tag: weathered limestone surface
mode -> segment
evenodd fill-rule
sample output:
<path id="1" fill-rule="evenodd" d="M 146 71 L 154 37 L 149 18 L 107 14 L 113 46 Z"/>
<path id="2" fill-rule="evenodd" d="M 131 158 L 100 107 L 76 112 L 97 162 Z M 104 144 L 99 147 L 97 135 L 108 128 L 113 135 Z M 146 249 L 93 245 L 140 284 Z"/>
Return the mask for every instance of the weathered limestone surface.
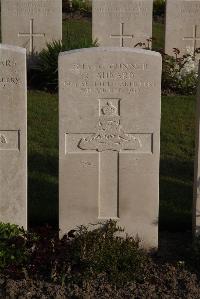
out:
<path id="1" fill-rule="evenodd" d="M 52 42 L 54 40 L 62 40 L 62 0 L 1 0 L 1 19 L 2 41 L 4 43 L 18 46 L 26 48 L 29 54 L 39 52 L 46 47 L 46 43 Z"/>
<path id="2" fill-rule="evenodd" d="M 22 48 L 4 45 L 0 45 L 0 221 L 14 223 L 25 228 L 27 227 L 27 95 L 26 91 L 27 87 L 26 80 L 26 50 Z"/>
<path id="3" fill-rule="evenodd" d="M 152 37 L 152 18 L 153 0 L 93 0 L 92 3 L 92 21 L 93 40 L 97 39 L 99 46 L 110 46 L 133 47 L 140 42 L 145 43 L 145 47 L 151 44 L 147 40 Z"/>
<path id="4" fill-rule="evenodd" d="M 108 219 L 116 219 L 125 228 L 128 233 L 137 234 L 141 237 L 144 245 L 149 248 L 158 246 L 159 175 L 160 133 L 161 72 L 161 59 L 160 54 L 150 51 L 127 48 L 111 48 L 91 48 L 61 53 L 59 60 L 59 102 L 60 124 L 59 132 L 60 140 L 59 180 L 60 196 L 59 211 L 60 227 L 63 233 L 81 224 L 95 223 Z"/>
<path id="5" fill-rule="evenodd" d="M 200 0 L 167 0 L 166 5 L 166 24 L 165 29 L 166 27 L 165 38 L 165 52 L 170 55 L 174 55 L 173 48 L 178 48 L 181 55 L 186 54 L 194 54 L 195 49 L 200 48 Z"/>

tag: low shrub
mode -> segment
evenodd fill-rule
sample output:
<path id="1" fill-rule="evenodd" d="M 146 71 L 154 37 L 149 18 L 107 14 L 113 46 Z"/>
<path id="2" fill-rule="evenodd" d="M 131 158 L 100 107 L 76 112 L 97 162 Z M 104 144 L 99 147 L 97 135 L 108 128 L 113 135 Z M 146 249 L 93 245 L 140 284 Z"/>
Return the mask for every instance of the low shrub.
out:
<path id="1" fill-rule="evenodd" d="M 173 94 L 188 95 L 195 94 L 197 86 L 198 78 L 198 66 L 192 54 L 188 54 L 181 56 L 179 55 L 180 53 L 178 49 L 174 49 L 175 56 L 170 56 L 161 52 L 163 61 L 162 78 L 162 94 L 168 94 L 172 93 Z"/>
<path id="2" fill-rule="evenodd" d="M 84 38 L 80 39 L 70 38 L 70 35 L 67 35 L 68 37 L 65 43 L 58 41 L 53 41 L 52 43 L 48 43 L 46 49 L 42 50 L 34 60 L 34 63 L 29 65 L 28 72 L 28 84 L 29 88 L 34 88 L 48 91 L 52 92 L 56 92 L 58 89 L 58 57 L 60 52 L 68 51 L 70 50 L 83 48 L 96 47 L 96 42 L 93 43 L 91 40 Z"/>
<path id="3" fill-rule="evenodd" d="M 71 231 L 60 240 L 58 237 L 50 238 L 43 237 L 33 244 L 34 250 L 31 257 L 30 263 L 31 267 L 28 267 L 28 271 L 34 275 L 41 276 L 52 281 L 63 284 L 69 283 L 80 283 L 84 280 L 90 280 L 94 279 L 99 275 L 105 275 L 107 280 L 118 285 L 122 285 L 129 280 L 132 281 L 143 281 L 144 277 L 144 270 L 148 264 L 149 257 L 144 250 L 140 248 L 138 240 L 128 236 L 120 237 L 119 235 L 123 230 L 116 226 L 116 222 L 108 221 L 92 230 L 82 226 L 75 231 Z"/>
<path id="4" fill-rule="evenodd" d="M 161 53 L 162 59 L 162 95 L 172 94 L 187 95 L 192 95 L 196 93 L 197 86 L 198 80 L 198 61 L 197 54 L 199 59 L 200 49 L 196 49 L 195 53 L 191 52 L 191 50 L 188 50 L 188 54 L 181 56 L 179 49 L 173 48 L 174 56 L 166 55 L 162 49 L 157 51 Z M 136 43 L 135 47 L 145 48 L 143 49 L 151 50 L 152 38 L 149 39 L 147 39 L 145 43 Z"/>
<path id="5" fill-rule="evenodd" d="M 23 228 L 21 228 L 16 225 L 7 223 L 8 224 L 0 223 L 0 269 L 2 270 L 7 268 L 8 267 L 23 264 L 27 259 L 26 237 L 26 234 Z"/>
<path id="6" fill-rule="evenodd" d="M 196 276 L 185 269 L 184 262 L 173 263 L 174 265 L 165 263 L 156 255 L 151 256 L 141 248 L 138 238 L 133 238 L 125 234 L 123 230 L 117 226 L 116 222 L 110 220 L 105 223 L 99 224 L 88 228 L 83 226 L 71 231 L 60 240 L 57 233 L 47 228 L 42 228 L 37 232 L 37 236 L 23 231 L 22 240 L 24 245 L 21 249 L 21 265 L 17 264 L 17 267 L 13 268 L 13 264 L 11 258 L 6 268 L 6 292 L 7 298 L 40 298 L 46 296 L 45 298 L 155 298 L 189 298 L 193 299 L 200 298 L 200 286 Z M 12 239 L 12 235 L 8 234 L 8 239 Z M 199 252 L 199 243 L 195 252 Z M 20 231 L 17 227 L 17 236 Z M 4 272 L 2 267 L 1 276 Z M 15 279 L 21 277 L 20 281 Z"/>

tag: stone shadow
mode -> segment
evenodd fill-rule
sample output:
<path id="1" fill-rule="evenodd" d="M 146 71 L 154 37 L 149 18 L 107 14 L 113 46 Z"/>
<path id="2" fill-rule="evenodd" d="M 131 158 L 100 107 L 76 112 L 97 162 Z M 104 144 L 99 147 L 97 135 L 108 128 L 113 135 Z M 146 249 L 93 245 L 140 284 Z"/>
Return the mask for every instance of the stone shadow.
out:
<path id="1" fill-rule="evenodd" d="M 162 159 L 160 165 L 160 209 L 159 226 L 160 230 L 179 231 L 192 230 L 192 213 L 193 191 L 193 161 L 184 161 L 172 159 Z"/>
<path id="2" fill-rule="evenodd" d="M 30 227 L 47 224 L 57 228 L 58 226 L 58 158 L 55 156 L 45 156 L 37 154 L 29 155 L 28 162 L 28 169 L 29 173 L 28 184 L 28 213 L 29 225 Z"/>

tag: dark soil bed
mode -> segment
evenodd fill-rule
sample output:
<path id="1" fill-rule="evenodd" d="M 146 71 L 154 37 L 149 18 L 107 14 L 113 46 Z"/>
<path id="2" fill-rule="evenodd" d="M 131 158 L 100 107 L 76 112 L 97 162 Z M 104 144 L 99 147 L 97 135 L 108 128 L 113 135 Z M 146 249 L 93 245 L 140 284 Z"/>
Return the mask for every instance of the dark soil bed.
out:
<path id="1" fill-rule="evenodd" d="M 22 258 L 23 265 L 8 263 L 4 270 L 0 276 L 0 298 L 11 299 L 19 298 L 24 299 L 28 298 L 35 299 L 56 299 L 69 298 L 73 299 L 80 298 L 103 299 L 107 298 L 120 299 L 128 298 L 143 299 L 196 299 L 200 298 L 200 288 L 198 266 L 200 248 L 196 247 L 197 256 L 191 248 L 192 240 L 191 233 L 176 233 L 162 232 L 159 237 L 160 241 L 159 251 L 148 255 L 143 249 L 139 247 L 137 241 L 131 238 L 122 239 L 114 236 L 117 229 L 112 222 L 108 222 L 106 225 L 93 231 L 83 230 L 79 232 L 72 231 L 62 240 L 55 236 L 53 231 L 43 228 L 36 239 L 31 236 L 25 234 L 26 243 L 23 243 L 23 234 L 17 237 L 9 239 L 8 245 L 17 248 L 25 248 L 16 246 L 24 246 L 32 252 L 26 263 Z M 193 268 L 190 264 L 190 256 L 194 256 L 193 263 Z"/>
<path id="2" fill-rule="evenodd" d="M 95 279 L 91 281 L 82 281 L 80 285 L 70 284 L 67 286 L 62 286 L 58 284 L 35 280 L 28 278 L 19 280 L 7 279 L 5 277 L 0 279 L 1 288 L 0 291 L 0 298 L 9 298 L 13 299 L 18 298 L 24 299 L 33 298 L 43 299 L 82 298 L 94 298 L 101 299 L 110 298 L 119 299 L 129 298 L 148 299 L 152 298 L 173 299 L 196 299 L 200 298 L 200 286 L 198 281 L 196 275 L 185 270 L 182 266 L 182 261 L 181 261 L 184 250 L 191 241 L 191 233 L 169 233 L 165 232 L 160 235 L 160 251 L 155 255 L 154 260 L 155 264 L 152 265 L 152 269 L 148 269 L 146 279 L 140 282 L 128 283 L 119 288 L 115 285 L 110 284 L 107 280 L 105 275 L 100 275 Z"/>
<path id="3" fill-rule="evenodd" d="M 2 291 L 2 295 L 0 298 L 19 298 L 24 299 L 33 298 L 43 299 L 80 298 L 98 298 L 96 299 L 113 298 L 119 299 L 128 298 L 146 298 L 179 299 L 189 298 L 192 299 L 196 299 L 200 298 L 200 288 L 194 275 L 184 271 L 178 272 L 173 268 L 169 267 L 165 273 L 160 273 L 161 277 L 157 277 L 157 281 L 138 283 L 132 283 L 128 284 L 122 288 L 115 287 L 106 282 L 103 277 L 92 281 L 83 283 L 82 287 L 75 285 L 73 285 L 67 288 L 62 286 L 40 281 L 34 281 L 30 279 L 17 281 L 7 280 Z"/>

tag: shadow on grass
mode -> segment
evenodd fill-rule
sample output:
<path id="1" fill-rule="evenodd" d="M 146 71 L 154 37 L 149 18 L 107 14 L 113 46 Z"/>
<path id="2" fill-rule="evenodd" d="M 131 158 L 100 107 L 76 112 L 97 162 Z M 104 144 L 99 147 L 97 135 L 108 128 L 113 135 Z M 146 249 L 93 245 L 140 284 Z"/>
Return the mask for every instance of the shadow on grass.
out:
<path id="1" fill-rule="evenodd" d="M 162 232 L 163 230 L 174 231 L 180 231 L 191 230 L 192 224 L 192 208 L 193 186 L 193 161 L 183 161 L 172 159 L 162 159 L 160 169 L 160 207 L 159 228 Z M 41 225 L 48 224 L 58 229 L 58 159 L 56 156 L 44 155 L 35 154 L 29 156 L 29 184 L 28 188 L 29 200 L 29 225 L 30 227 Z"/>
<path id="2" fill-rule="evenodd" d="M 31 173 L 35 171 L 36 171 L 39 173 L 46 173 L 46 175 L 56 177 L 57 179 L 58 173 L 58 157 L 56 156 L 48 155 L 45 153 L 42 155 L 37 153 L 36 155 L 35 153 L 28 156 L 28 164 L 29 172 Z"/>
<path id="3" fill-rule="evenodd" d="M 165 159 L 161 160 L 160 173 L 160 215 L 159 226 L 160 230 L 179 231 L 191 230 L 192 226 L 192 210 L 193 188 L 193 161 L 180 161 L 172 159 Z"/>
<path id="4" fill-rule="evenodd" d="M 28 205 L 28 212 L 29 226 L 32 227 L 40 225 L 48 224 L 58 229 L 58 161 L 57 157 L 47 156 L 38 155 L 31 155 L 29 158 L 29 169 L 28 192 L 28 196 L 29 200 Z"/>

